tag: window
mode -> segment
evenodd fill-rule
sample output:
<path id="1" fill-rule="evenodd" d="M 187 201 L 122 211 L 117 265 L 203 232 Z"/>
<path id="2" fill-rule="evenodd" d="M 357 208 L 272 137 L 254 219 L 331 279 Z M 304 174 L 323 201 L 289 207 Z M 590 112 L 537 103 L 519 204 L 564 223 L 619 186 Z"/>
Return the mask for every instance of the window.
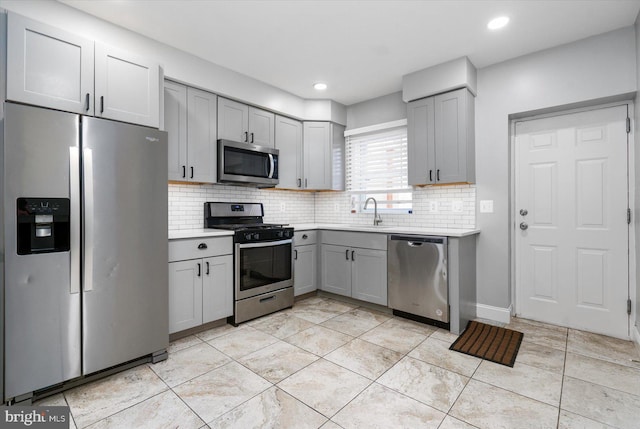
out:
<path id="1" fill-rule="evenodd" d="M 378 203 L 378 211 L 385 211 L 410 212 L 412 208 L 412 192 L 407 180 L 407 131 L 406 126 L 358 134 L 348 135 L 346 142 L 346 178 L 347 190 L 352 196 L 352 206 L 358 211 L 363 211 L 365 200 L 370 197 L 374 197 Z M 366 211 L 373 210 L 372 203 Z"/>

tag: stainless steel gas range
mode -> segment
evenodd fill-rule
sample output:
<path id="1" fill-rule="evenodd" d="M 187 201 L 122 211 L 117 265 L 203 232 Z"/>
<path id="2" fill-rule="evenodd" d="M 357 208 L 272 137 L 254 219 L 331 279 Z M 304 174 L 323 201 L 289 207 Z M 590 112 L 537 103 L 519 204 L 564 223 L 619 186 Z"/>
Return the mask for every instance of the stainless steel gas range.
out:
<path id="1" fill-rule="evenodd" d="M 204 207 L 205 215 L 205 227 L 211 228 L 234 230 L 234 314 L 232 323 L 237 324 L 292 306 L 294 301 L 293 281 L 293 228 L 280 224 L 267 224 L 263 222 L 264 211 L 262 203 L 235 203 L 207 202 Z"/>

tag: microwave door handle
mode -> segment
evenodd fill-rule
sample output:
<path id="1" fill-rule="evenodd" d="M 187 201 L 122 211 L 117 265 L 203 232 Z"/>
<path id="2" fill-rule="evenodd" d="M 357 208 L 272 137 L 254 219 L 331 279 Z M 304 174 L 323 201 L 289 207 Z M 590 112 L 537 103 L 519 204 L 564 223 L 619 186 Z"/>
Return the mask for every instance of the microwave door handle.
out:
<path id="1" fill-rule="evenodd" d="M 272 179 L 274 172 L 275 166 L 274 162 L 274 158 L 272 154 L 268 154 L 270 166 L 269 167 L 269 171 L 268 178 Z"/>

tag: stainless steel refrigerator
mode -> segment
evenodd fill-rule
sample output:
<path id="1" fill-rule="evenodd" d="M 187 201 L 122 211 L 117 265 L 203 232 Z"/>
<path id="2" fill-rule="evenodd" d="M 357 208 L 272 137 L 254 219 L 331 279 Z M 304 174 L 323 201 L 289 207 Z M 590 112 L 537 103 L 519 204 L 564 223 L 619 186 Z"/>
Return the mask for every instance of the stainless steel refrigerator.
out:
<path id="1" fill-rule="evenodd" d="M 149 355 L 162 358 L 168 345 L 167 134 L 155 129 L 6 102 L 4 106 L 4 136 L 2 142 L 2 231 L 1 235 L 4 273 L 0 270 L 4 292 L 4 399 L 30 396 L 32 392 Z"/>

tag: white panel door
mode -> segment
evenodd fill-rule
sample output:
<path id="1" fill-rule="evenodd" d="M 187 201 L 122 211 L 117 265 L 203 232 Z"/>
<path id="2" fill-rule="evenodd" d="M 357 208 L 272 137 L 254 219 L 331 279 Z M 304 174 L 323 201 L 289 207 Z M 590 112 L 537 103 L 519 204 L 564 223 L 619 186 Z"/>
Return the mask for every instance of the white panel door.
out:
<path id="1" fill-rule="evenodd" d="M 516 233 L 516 312 L 518 316 L 622 338 L 629 338 L 629 318 L 626 304 L 629 296 L 628 265 L 629 226 L 627 222 L 628 194 L 628 172 L 626 119 L 628 110 L 626 105 L 516 123 Z"/>

